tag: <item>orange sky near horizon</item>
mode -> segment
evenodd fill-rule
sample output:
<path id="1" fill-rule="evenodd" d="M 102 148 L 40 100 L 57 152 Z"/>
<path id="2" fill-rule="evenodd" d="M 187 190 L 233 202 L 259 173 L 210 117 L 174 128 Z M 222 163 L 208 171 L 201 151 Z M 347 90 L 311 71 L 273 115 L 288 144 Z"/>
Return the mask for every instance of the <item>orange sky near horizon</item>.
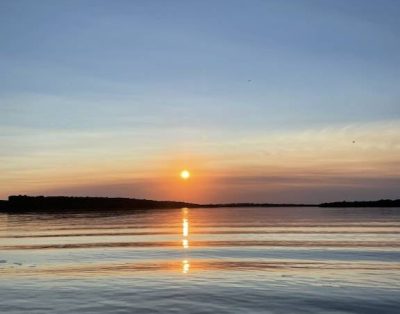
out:
<path id="1" fill-rule="evenodd" d="M 187 201 L 201 203 L 225 202 L 314 202 L 349 199 L 362 199 L 395 197 L 400 177 L 400 129 L 395 121 L 390 123 L 348 126 L 344 127 L 308 130 L 302 132 L 272 133 L 255 138 L 243 136 L 232 141 L 221 140 L 204 142 L 192 141 L 179 147 L 153 150 L 146 148 L 147 153 L 132 150 L 127 146 L 100 143 L 95 145 L 92 140 L 91 150 L 98 151 L 94 156 L 92 152 L 88 155 L 85 150 L 85 135 L 76 136 L 81 148 L 65 152 L 63 146 L 67 145 L 62 136 L 58 136 L 59 142 L 56 147 L 51 147 L 23 156 L 17 156 L 10 163 L 1 165 L 1 199 L 11 194 L 47 195 L 114 196 Z M 191 178 L 183 181 L 179 174 L 185 168 L 191 172 Z"/>

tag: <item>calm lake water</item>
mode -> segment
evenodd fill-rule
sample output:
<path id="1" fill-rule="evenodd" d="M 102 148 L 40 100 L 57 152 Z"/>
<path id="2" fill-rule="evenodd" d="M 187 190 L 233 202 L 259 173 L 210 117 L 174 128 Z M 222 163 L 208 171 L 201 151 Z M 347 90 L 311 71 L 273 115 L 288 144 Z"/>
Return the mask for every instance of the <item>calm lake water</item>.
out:
<path id="1" fill-rule="evenodd" d="M 60 215 L 45 214 L 35 215 L 14 215 L 0 214 L 0 313 L 400 313 L 400 209 L 376 208 L 340 209 L 310 208 L 224 208 L 133 211 L 115 214 L 103 213 L 72 213 Z"/>

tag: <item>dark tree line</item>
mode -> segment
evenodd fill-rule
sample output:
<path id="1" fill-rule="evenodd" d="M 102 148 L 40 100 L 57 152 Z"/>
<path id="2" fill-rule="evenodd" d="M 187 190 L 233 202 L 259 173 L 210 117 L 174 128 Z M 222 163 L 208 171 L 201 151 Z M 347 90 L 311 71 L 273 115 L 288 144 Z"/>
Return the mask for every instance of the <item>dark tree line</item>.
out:
<path id="1" fill-rule="evenodd" d="M 248 203 L 209 204 L 202 205 L 184 202 L 168 201 L 158 201 L 142 199 L 126 198 L 90 197 L 42 196 L 31 196 L 19 195 L 17 196 L 10 196 L 7 201 L 0 201 L 0 211 L 4 211 L 13 213 L 24 212 L 38 212 L 42 211 L 63 212 L 71 210 L 111 210 L 115 211 L 119 210 L 138 209 L 161 209 L 191 207 L 189 208 L 210 207 L 216 208 L 221 207 L 281 207 L 308 206 L 331 207 L 400 207 L 400 199 L 394 200 L 360 201 L 348 202 L 348 201 L 325 203 L 317 205 L 295 204 Z"/>
<path id="2" fill-rule="evenodd" d="M 26 196 L 21 195 L 17 196 L 9 196 L 7 204 L 3 207 L 10 211 L 16 212 L 19 211 L 35 211 L 58 210 L 116 210 L 125 209 L 172 208 L 192 207 L 197 205 L 183 202 L 165 201 L 158 201 L 141 199 L 125 198 L 92 197 L 77 197 L 55 196 L 50 196 L 46 197 L 42 196 Z"/>
<path id="3" fill-rule="evenodd" d="M 323 207 L 400 207 L 400 199 L 394 200 L 389 200 L 385 199 L 387 200 L 369 201 L 354 201 L 350 202 L 346 201 L 339 202 L 323 203 L 318 206 Z"/>

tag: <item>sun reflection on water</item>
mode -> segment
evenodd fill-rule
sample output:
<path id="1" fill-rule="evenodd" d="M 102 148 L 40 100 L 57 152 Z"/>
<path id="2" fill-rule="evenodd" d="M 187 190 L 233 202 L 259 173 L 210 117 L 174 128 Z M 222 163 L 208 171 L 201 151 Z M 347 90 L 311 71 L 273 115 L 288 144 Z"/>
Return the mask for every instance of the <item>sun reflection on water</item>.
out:
<path id="1" fill-rule="evenodd" d="M 189 249 L 189 223 L 188 212 L 189 212 L 188 208 L 183 208 L 182 211 L 182 245 L 185 255 L 185 256 L 182 262 L 182 273 L 186 274 L 187 273 L 189 272 L 190 268 L 190 263 L 186 256 L 187 249 Z"/>
<path id="2" fill-rule="evenodd" d="M 190 264 L 188 260 L 183 260 L 182 263 L 182 273 L 187 274 L 189 272 L 190 268 Z"/>
<path id="3" fill-rule="evenodd" d="M 189 243 L 188 239 L 183 239 L 182 241 L 182 245 L 184 249 L 188 249 L 189 247 Z"/>
<path id="4" fill-rule="evenodd" d="M 187 215 L 188 213 L 187 208 L 184 212 L 183 210 L 183 217 L 182 228 L 183 226 L 182 231 L 183 237 L 188 237 L 189 233 L 189 223 Z"/>

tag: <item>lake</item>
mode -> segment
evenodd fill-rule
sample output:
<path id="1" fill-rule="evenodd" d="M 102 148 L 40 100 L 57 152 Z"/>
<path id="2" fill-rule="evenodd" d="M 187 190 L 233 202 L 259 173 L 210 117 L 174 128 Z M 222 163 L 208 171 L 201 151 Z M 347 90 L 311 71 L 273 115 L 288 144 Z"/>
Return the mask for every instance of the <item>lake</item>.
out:
<path id="1" fill-rule="evenodd" d="M 274 208 L 213 208 L 130 211 L 114 213 L 100 212 L 53 214 L 0 214 L 0 313 L 322 313 L 400 313 L 400 208 L 356 208 L 278 207 Z"/>

